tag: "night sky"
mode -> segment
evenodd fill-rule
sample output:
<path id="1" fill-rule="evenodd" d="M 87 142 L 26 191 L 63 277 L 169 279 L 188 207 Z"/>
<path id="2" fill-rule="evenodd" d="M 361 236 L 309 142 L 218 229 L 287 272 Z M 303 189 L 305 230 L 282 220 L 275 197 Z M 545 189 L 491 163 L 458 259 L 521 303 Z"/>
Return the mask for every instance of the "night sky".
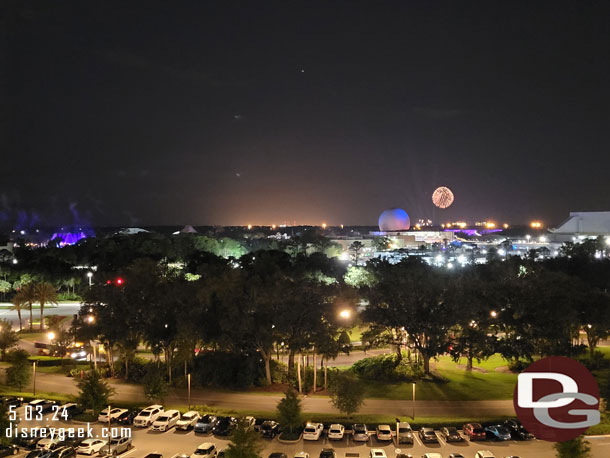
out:
<path id="1" fill-rule="evenodd" d="M 5 1 L 1 2 L 0 93 L 1 148 L 0 179 L 0 225 L 79 224 L 114 225 L 197 224 L 374 224 L 383 208 L 401 205 L 413 219 L 433 217 L 431 193 L 439 185 L 451 187 L 456 197 L 453 207 L 434 215 L 438 221 L 491 219 L 519 223 L 535 218 L 557 224 L 575 210 L 610 210 L 610 2 L 574 1 L 523 2 L 345 1 L 218 1 L 103 1 Z"/>

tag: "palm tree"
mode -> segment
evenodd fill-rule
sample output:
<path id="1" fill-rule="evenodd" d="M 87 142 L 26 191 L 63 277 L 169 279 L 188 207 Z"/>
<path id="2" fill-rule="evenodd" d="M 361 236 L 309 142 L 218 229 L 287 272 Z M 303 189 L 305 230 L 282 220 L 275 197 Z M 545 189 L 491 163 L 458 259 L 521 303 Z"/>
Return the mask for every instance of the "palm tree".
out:
<path id="1" fill-rule="evenodd" d="M 57 293 L 55 287 L 51 283 L 47 282 L 42 282 L 34 287 L 35 295 L 36 300 L 40 303 L 40 331 L 44 331 L 44 308 L 45 304 L 57 304 Z"/>
<path id="2" fill-rule="evenodd" d="M 10 309 L 17 312 L 19 321 L 20 329 L 21 332 L 22 330 L 22 318 L 21 313 L 22 307 L 24 307 L 27 303 L 27 302 L 22 292 L 18 292 L 12 299 L 12 301 L 11 301 L 13 305 Z"/>
<path id="3" fill-rule="evenodd" d="M 26 303 L 29 310 L 29 329 L 32 333 L 33 314 L 32 310 L 33 304 L 36 300 L 35 288 L 33 283 L 29 283 L 22 286 L 19 291 L 19 294 L 21 294 L 25 303 Z"/>

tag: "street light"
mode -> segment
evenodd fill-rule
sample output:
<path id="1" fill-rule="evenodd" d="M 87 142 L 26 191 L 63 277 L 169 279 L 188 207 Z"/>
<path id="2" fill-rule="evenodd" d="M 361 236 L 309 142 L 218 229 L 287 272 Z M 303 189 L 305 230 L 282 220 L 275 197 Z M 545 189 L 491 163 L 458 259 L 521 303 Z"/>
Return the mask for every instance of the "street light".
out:
<path id="1" fill-rule="evenodd" d="M 52 331 L 48 333 L 47 336 L 49 340 L 49 341 L 53 341 L 54 340 L 56 336 L 54 332 Z"/>
<path id="2" fill-rule="evenodd" d="M 93 315 L 89 315 L 87 318 L 87 322 L 90 324 L 94 323 L 95 321 L 95 317 Z"/>
<path id="3" fill-rule="evenodd" d="M 351 311 L 348 309 L 343 309 L 339 314 L 340 317 L 344 319 L 349 319 L 351 315 Z"/>
<path id="4" fill-rule="evenodd" d="M 92 279 L 93 273 L 89 271 L 90 272 L 87 272 L 88 281 L 89 283 L 89 287 L 93 286 L 92 285 Z"/>
<path id="5" fill-rule="evenodd" d="M 496 318 L 498 314 L 495 310 L 493 310 L 490 312 L 490 316 L 493 318 Z"/>
<path id="6" fill-rule="evenodd" d="M 412 419 L 415 420 L 415 400 L 416 388 L 416 384 L 414 381 L 412 384 Z"/>

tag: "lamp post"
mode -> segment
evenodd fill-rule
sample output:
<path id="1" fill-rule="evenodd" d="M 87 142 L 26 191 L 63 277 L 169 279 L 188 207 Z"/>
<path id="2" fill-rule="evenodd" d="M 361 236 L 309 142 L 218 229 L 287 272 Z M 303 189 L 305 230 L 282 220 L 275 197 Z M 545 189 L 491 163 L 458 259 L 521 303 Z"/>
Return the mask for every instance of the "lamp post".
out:
<path id="1" fill-rule="evenodd" d="M 33 361 L 33 394 L 35 397 L 36 393 L 36 361 Z"/>
<path id="2" fill-rule="evenodd" d="M 412 384 L 412 418 L 414 421 L 415 417 L 415 398 L 416 388 L 416 384 L 414 381 Z"/>
<path id="3" fill-rule="evenodd" d="M 87 272 L 88 281 L 89 285 L 89 288 L 91 288 L 92 284 L 92 278 L 93 274 L 90 270 L 89 272 Z"/>
<path id="4" fill-rule="evenodd" d="M 187 376 L 188 395 L 188 410 L 190 410 L 191 404 L 191 375 L 190 372 Z"/>

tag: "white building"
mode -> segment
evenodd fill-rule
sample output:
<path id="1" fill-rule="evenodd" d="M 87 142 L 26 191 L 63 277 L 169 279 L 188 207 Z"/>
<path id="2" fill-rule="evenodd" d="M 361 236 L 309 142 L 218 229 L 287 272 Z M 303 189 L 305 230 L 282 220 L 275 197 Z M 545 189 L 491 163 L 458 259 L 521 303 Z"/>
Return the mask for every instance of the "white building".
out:
<path id="1" fill-rule="evenodd" d="M 610 236 L 610 211 L 602 212 L 571 212 L 570 217 L 556 228 L 548 230 L 553 241 L 562 242 L 580 240 L 591 237 L 606 236 Z"/>

